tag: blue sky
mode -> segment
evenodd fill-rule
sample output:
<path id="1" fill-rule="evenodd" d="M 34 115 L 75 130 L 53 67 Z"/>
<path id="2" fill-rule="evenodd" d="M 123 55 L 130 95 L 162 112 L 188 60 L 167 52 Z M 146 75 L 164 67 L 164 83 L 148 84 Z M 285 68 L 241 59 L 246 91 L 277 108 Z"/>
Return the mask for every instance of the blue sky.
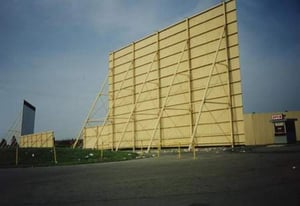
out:
<path id="1" fill-rule="evenodd" d="M 23 99 L 27 100 L 37 107 L 35 132 L 54 130 L 58 139 L 72 138 L 78 132 L 107 72 L 108 66 L 108 53 L 185 18 L 208 8 L 220 2 L 220 0 L 88 0 L 0 0 L 0 7 L 0 138 L 4 136 L 19 114 L 21 110 Z M 285 1 L 273 0 L 239 0 L 237 3 L 243 92 L 244 112 L 267 112 L 300 110 L 300 8 L 300 0 L 289 0 Z"/>

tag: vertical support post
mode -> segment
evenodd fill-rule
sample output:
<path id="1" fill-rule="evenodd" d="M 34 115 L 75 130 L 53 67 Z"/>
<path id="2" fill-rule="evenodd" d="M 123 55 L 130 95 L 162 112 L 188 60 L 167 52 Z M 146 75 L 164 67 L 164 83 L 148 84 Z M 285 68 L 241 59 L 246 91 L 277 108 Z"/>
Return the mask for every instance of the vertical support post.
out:
<path id="1" fill-rule="evenodd" d="M 161 144 L 159 143 L 157 144 L 159 144 L 157 150 L 157 154 L 159 158 L 160 156 L 161 148 Z"/>
<path id="2" fill-rule="evenodd" d="M 84 130 L 83 143 L 83 147 L 84 149 L 86 144 L 87 146 L 87 131 L 85 126 Z"/>
<path id="3" fill-rule="evenodd" d="M 57 164 L 57 157 L 55 143 L 55 138 L 53 138 L 53 151 L 54 159 L 54 163 Z"/>
<path id="4" fill-rule="evenodd" d="M 116 99 L 115 95 L 115 73 L 114 75 L 115 69 L 115 54 L 114 52 L 110 55 L 112 55 L 112 68 L 110 68 L 111 76 L 111 86 L 112 90 L 111 108 L 111 113 L 107 114 L 110 115 L 109 118 L 111 122 L 112 127 L 111 144 L 111 148 L 112 152 L 114 150 L 115 132 L 115 103 Z"/>
<path id="5" fill-rule="evenodd" d="M 190 31 L 189 18 L 186 19 L 186 24 L 187 42 L 187 46 L 188 64 L 188 81 L 189 99 L 189 103 L 190 121 L 190 136 L 192 135 L 193 131 L 193 122 L 194 124 L 193 115 L 193 104 L 192 83 L 193 77 L 192 79 L 191 62 L 191 54 L 190 35 Z"/>
<path id="6" fill-rule="evenodd" d="M 101 141 L 101 155 L 100 153 L 101 162 L 103 160 L 104 152 L 104 150 L 103 152 L 104 148 L 103 141 Z"/>
<path id="7" fill-rule="evenodd" d="M 19 162 L 19 147 L 17 144 L 16 149 L 16 163 L 15 161 L 16 165 L 17 166 Z"/>
<path id="8" fill-rule="evenodd" d="M 99 138 L 96 138 L 96 149 L 99 150 Z M 96 126 L 96 137 L 98 137 L 98 130 L 99 126 Z"/>
<path id="9" fill-rule="evenodd" d="M 133 80 L 132 85 L 133 83 L 132 88 L 133 86 L 132 93 L 133 93 L 132 96 L 133 97 L 132 101 L 132 105 L 136 104 L 135 103 L 135 97 L 136 99 L 135 91 L 136 93 L 135 88 L 136 84 L 135 73 L 135 42 L 133 42 L 132 45 L 132 78 Z M 136 113 L 135 115 L 136 110 L 134 107 L 133 118 L 132 116 L 133 120 L 132 126 L 134 127 L 132 129 L 133 133 L 132 131 L 133 139 L 133 152 L 135 152 L 136 142 L 135 135 L 136 137 Z"/>
<path id="10" fill-rule="evenodd" d="M 178 151 L 178 158 L 180 161 L 181 157 L 181 144 L 179 142 Z"/>
<path id="11" fill-rule="evenodd" d="M 227 75 L 227 81 L 228 99 L 228 109 L 229 117 L 230 131 L 231 143 L 231 147 L 233 148 L 235 144 L 234 134 L 233 123 L 233 113 L 232 104 L 231 93 L 232 95 L 231 87 L 230 82 L 231 84 L 231 78 L 230 69 L 231 69 L 229 53 L 229 48 L 228 44 L 229 44 L 228 38 L 227 19 L 226 2 L 223 2 L 223 7 L 224 23 L 224 27 L 225 45 L 226 55 L 226 59 L 227 71 L 226 69 Z"/>
<path id="12" fill-rule="evenodd" d="M 143 141 L 141 139 L 141 153 L 143 156 Z"/>
<path id="13" fill-rule="evenodd" d="M 157 64 L 157 77 L 158 83 L 157 81 L 158 91 L 157 95 L 158 101 L 158 113 L 160 110 L 162 105 L 161 100 L 161 78 L 160 61 L 160 34 L 161 33 L 157 32 Z M 158 128 L 159 132 L 159 143 L 158 145 L 159 149 L 158 149 L 160 153 L 160 151 L 162 144 L 162 129 L 161 131 L 162 125 L 162 121 L 160 120 Z"/>
<path id="14" fill-rule="evenodd" d="M 195 141 L 193 144 L 193 158 L 195 161 L 197 157 L 196 156 Z"/>

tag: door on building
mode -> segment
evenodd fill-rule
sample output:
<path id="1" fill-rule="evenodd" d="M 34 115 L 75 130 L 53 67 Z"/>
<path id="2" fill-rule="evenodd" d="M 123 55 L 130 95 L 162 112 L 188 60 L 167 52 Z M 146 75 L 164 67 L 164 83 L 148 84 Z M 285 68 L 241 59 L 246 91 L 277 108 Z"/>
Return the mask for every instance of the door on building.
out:
<path id="1" fill-rule="evenodd" d="M 286 123 L 287 139 L 287 143 L 295 143 L 296 141 L 296 136 L 295 121 L 293 120 L 287 120 Z"/>

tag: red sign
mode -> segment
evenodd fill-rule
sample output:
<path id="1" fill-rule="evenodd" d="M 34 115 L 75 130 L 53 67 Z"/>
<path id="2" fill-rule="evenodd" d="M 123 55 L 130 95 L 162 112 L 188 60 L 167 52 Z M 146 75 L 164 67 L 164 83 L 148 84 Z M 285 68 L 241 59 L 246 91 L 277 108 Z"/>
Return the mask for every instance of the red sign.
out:
<path id="1" fill-rule="evenodd" d="M 272 115 L 272 120 L 283 120 L 284 119 L 284 115 L 282 114 L 274 114 L 276 115 Z"/>

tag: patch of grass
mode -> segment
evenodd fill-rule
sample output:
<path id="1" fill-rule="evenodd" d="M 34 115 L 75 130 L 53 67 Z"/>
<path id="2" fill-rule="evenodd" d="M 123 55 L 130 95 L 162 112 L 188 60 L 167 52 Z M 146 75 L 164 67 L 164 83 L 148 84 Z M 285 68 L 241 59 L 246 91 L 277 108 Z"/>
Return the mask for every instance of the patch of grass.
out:
<path id="1" fill-rule="evenodd" d="M 18 165 L 16 166 L 16 148 L 8 148 L 6 149 L 0 149 L 0 167 L 24 167 L 41 166 L 64 165 L 68 165 L 81 164 L 102 162 L 121 161 L 135 159 L 138 155 L 137 153 L 122 151 L 115 152 L 106 150 L 102 154 L 100 150 L 87 149 L 83 149 L 75 148 L 77 149 L 67 148 L 56 148 L 56 158 L 57 162 L 55 164 L 54 156 L 54 152 L 53 148 L 19 148 L 18 153 Z"/>
<path id="2" fill-rule="evenodd" d="M 16 153 L 15 149 L 7 148 L 2 148 L 4 149 L 0 149 L 0 168 L 2 165 L 5 166 L 14 165 L 16 161 L 15 154 Z"/>

